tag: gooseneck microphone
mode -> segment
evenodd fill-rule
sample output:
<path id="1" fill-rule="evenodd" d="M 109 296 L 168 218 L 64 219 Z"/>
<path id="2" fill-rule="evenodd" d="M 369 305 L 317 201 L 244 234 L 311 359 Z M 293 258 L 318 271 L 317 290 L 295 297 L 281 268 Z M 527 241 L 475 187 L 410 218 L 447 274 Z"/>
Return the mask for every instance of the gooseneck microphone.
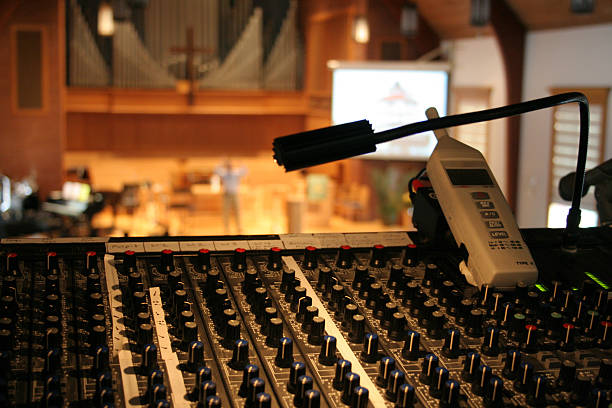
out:
<path id="1" fill-rule="evenodd" d="M 277 138 L 273 142 L 274 160 L 281 166 L 290 171 L 347 158 L 375 151 L 377 144 L 428 131 L 503 118 L 569 103 L 578 103 L 580 114 L 580 136 L 575 181 L 572 196 L 572 205 L 568 213 L 564 238 L 564 248 L 572 250 L 576 248 L 580 219 L 580 204 L 584 179 L 588 143 L 589 121 L 588 99 L 582 93 L 570 92 L 496 108 L 432 119 L 414 123 L 381 132 L 374 133 L 370 124 L 364 120 Z"/>

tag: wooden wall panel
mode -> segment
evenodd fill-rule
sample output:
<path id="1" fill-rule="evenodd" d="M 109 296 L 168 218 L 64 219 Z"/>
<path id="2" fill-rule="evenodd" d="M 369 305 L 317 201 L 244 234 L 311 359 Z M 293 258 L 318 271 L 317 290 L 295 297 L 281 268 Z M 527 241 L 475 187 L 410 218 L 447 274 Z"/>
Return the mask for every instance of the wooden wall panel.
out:
<path id="1" fill-rule="evenodd" d="M 51 190 L 60 188 L 62 183 L 62 163 L 64 120 L 63 106 L 64 56 L 64 0 L 7 0 L 0 3 L 0 43 L 4 45 L 0 49 L 0 116 L 0 171 L 18 180 L 32 172 L 36 173 L 43 197 Z M 45 35 L 43 54 L 45 72 L 42 73 L 47 80 L 43 83 L 47 105 L 43 112 L 32 113 L 24 112 L 15 112 L 11 107 L 12 95 L 11 78 L 15 77 L 13 71 L 15 51 L 11 46 L 10 38 L 11 32 L 16 26 L 30 26 L 43 27 Z"/>
<path id="2" fill-rule="evenodd" d="M 259 115 L 255 116 L 233 115 L 194 115 L 188 114 L 164 115 L 69 112 L 67 116 L 67 151 L 106 151 L 128 156 L 144 156 L 182 155 L 186 156 L 249 155 L 266 154 L 272 156 L 272 142 L 275 137 L 304 131 L 304 115 Z"/>

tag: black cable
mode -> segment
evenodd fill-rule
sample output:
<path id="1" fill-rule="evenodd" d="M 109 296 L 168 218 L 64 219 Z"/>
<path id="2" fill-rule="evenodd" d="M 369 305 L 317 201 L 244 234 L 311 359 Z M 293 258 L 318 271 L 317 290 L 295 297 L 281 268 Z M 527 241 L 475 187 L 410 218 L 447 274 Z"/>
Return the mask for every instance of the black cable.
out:
<path id="1" fill-rule="evenodd" d="M 511 105 L 480 111 L 455 115 L 432 119 L 403 126 L 374 134 L 374 144 L 382 143 L 422 132 L 503 118 L 569 103 L 579 103 L 580 117 L 580 127 L 579 148 L 576 169 L 576 175 L 572 199 L 572 204 L 567 217 L 564 244 L 565 248 L 574 249 L 578 238 L 578 232 L 580 220 L 580 205 L 584 181 L 588 142 L 589 122 L 589 115 L 588 100 L 584 94 L 576 92 L 570 92 Z"/>

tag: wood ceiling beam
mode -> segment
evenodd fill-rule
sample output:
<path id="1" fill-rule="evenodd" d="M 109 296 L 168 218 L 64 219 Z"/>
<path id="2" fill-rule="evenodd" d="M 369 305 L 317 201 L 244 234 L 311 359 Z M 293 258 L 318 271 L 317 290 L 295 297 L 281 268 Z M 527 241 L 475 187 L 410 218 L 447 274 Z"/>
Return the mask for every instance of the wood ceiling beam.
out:
<path id="1" fill-rule="evenodd" d="M 519 103 L 522 99 L 523 69 L 525 51 L 526 29 L 525 25 L 508 5 L 505 0 L 492 0 L 490 24 L 500 48 L 504 65 L 507 94 L 507 104 Z M 520 116 L 515 116 L 507 119 L 507 161 L 506 165 L 507 181 L 507 199 L 512 209 L 516 210 L 516 203 L 518 180 L 519 146 L 520 140 Z"/>

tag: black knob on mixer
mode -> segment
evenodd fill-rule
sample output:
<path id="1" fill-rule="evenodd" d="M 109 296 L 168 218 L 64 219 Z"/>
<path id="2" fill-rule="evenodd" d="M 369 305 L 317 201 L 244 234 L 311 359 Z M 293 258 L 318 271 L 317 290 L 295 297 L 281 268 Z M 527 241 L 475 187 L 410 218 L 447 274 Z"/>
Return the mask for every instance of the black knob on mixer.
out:
<path id="1" fill-rule="evenodd" d="M 595 383 L 596 386 L 605 389 L 610 389 L 612 386 L 612 359 L 608 358 L 605 358 L 601 360 L 598 374 Z"/>
<path id="2" fill-rule="evenodd" d="M 54 349 L 46 350 L 44 368 L 45 372 L 49 374 L 53 374 L 59 371 L 61 367 L 61 350 L 57 348 Z"/>
<path id="3" fill-rule="evenodd" d="M 312 408 L 320 408 L 320 403 L 321 395 L 319 391 L 312 389 L 305 391 L 303 405 L 303 407 Z"/>
<path id="4" fill-rule="evenodd" d="M 481 349 L 483 353 L 488 356 L 497 356 L 499 353 L 499 330 L 495 327 L 490 326 L 485 329 L 483 343 Z"/>
<path id="5" fill-rule="evenodd" d="M 380 283 L 376 282 L 372 284 L 371 284 L 369 289 L 368 291 L 368 295 L 366 303 L 366 307 L 370 309 L 374 309 L 377 303 L 380 299 L 382 295 L 382 286 Z"/>
<path id="6" fill-rule="evenodd" d="M 313 320 L 317 315 L 318 311 L 317 307 L 313 306 L 307 306 L 305 310 L 302 325 L 301 327 L 303 332 L 308 333 L 310 332 Z"/>
<path id="7" fill-rule="evenodd" d="M 295 279 L 295 271 L 291 270 L 283 270 L 281 277 L 281 281 L 280 288 L 281 293 L 286 293 L 286 292 L 289 287 L 289 285 L 291 285 Z"/>
<path id="8" fill-rule="evenodd" d="M 255 398 L 255 403 L 254 407 L 257 408 L 271 408 L 272 404 L 272 399 L 271 395 L 265 392 L 264 392 L 257 394 Z"/>
<path id="9" fill-rule="evenodd" d="M 163 373 L 161 370 L 157 369 L 156 370 L 152 370 L 147 376 L 147 392 L 150 393 L 150 392 L 155 385 L 159 384 L 163 384 Z"/>
<path id="10" fill-rule="evenodd" d="M 506 354 L 505 363 L 503 371 L 503 376 L 510 379 L 514 379 L 517 375 L 517 374 L 521 360 L 521 353 L 517 350 L 512 349 L 507 351 Z"/>
<path id="11" fill-rule="evenodd" d="M 94 349 L 93 358 L 93 364 L 92 369 L 94 373 L 104 372 L 108 367 L 109 361 L 109 350 L 107 346 L 103 345 L 99 345 Z"/>
<path id="12" fill-rule="evenodd" d="M 333 285 L 331 289 L 331 299 L 329 303 L 329 308 L 333 311 L 341 310 L 342 302 L 344 298 L 345 294 L 343 286 L 339 285 Z"/>
<path id="13" fill-rule="evenodd" d="M 440 400 L 440 407 L 443 408 L 457 407 L 458 406 L 460 391 L 460 385 L 458 381 L 452 380 L 447 380 L 444 385 L 442 390 L 442 394 Z"/>
<path id="14" fill-rule="evenodd" d="M 386 389 L 385 396 L 388 400 L 392 401 L 396 401 L 398 396 L 399 389 L 405 382 L 405 374 L 401 370 L 395 369 L 390 372 L 388 376 Z"/>
<path id="15" fill-rule="evenodd" d="M 94 326 L 90 332 L 89 338 L 89 342 L 94 350 L 96 346 L 102 345 L 106 345 L 106 328 L 103 326 Z"/>
<path id="16" fill-rule="evenodd" d="M 309 344 L 314 345 L 318 345 L 322 344 L 325 326 L 325 321 L 322 317 L 316 316 L 312 320 L 307 340 Z"/>
<path id="17" fill-rule="evenodd" d="M 407 359 L 413 361 L 417 360 L 419 356 L 420 350 L 419 344 L 420 342 L 420 333 L 413 331 L 409 331 L 406 338 L 402 352 L 402 356 Z"/>
<path id="18" fill-rule="evenodd" d="M 352 317 L 358 313 L 358 308 L 355 304 L 351 303 L 349 303 L 345 305 L 343 313 L 342 324 L 341 324 L 344 329 L 350 329 L 352 321 Z"/>
<path id="19" fill-rule="evenodd" d="M 336 267 L 343 269 L 347 269 L 351 267 L 353 259 L 352 248 L 348 245 L 342 245 L 339 249 L 337 254 L 336 261 Z"/>
<path id="20" fill-rule="evenodd" d="M 590 378 L 584 373 L 581 373 L 576 376 L 572 389 L 571 400 L 574 404 L 579 405 L 577 404 L 583 405 L 585 401 L 588 401 L 589 396 L 592 386 Z"/>
<path id="21" fill-rule="evenodd" d="M 59 282 L 59 276 L 57 275 L 48 275 L 45 279 L 45 292 L 47 295 L 50 294 L 55 294 L 59 295 L 60 293 Z"/>
<path id="22" fill-rule="evenodd" d="M 419 378 L 422 383 L 426 384 L 430 384 L 435 369 L 438 365 L 439 361 L 437 356 L 431 353 L 425 356 L 421 364 L 421 373 Z"/>
<path id="23" fill-rule="evenodd" d="M 499 408 L 503 406 L 503 380 L 496 376 L 492 376 L 487 387 L 485 396 L 484 400 L 486 408 Z"/>
<path id="24" fill-rule="evenodd" d="M 204 381 L 199 384 L 198 400 L 201 405 L 208 407 L 206 404 L 208 398 L 216 395 L 216 385 L 213 381 L 209 380 L 208 381 Z"/>
<path id="25" fill-rule="evenodd" d="M 386 258 L 385 247 L 379 244 L 377 244 L 372 247 L 369 265 L 375 268 L 381 268 L 385 267 L 386 262 Z"/>
<path id="26" fill-rule="evenodd" d="M 47 273 L 57 274 L 59 271 L 59 264 L 58 257 L 56 252 L 51 251 L 47 253 L 46 258 L 46 267 Z"/>
<path id="27" fill-rule="evenodd" d="M 546 400 L 546 396 L 548 385 L 548 381 L 545 375 L 539 374 L 532 378 L 531 385 L 527 399 L 531 406 L 543 406 L 547 405 Z"/>
<path id="28" fill-rule="evenodd" d="M 228 364 L 230 367 L 236 370 L 242 371 L 249 362 L 249 342 L 243 339 L 238 339 L 234 344 L 234 346 L 231 360 Z"/>
<path id="29" fill-rule="evenodd" d="M 564 323 L 562 326 L 560 349 L 563 351 L 573 351 L 575 348 L 575 326 L 570 323 Z"/>
<path id="30" fill-rule="evenodd" d="M 13 349 L 13 335 L 9 330 L 3 329 L 1 330 L 0 331 L 0 352 L 4 356 L 4 352 L 12 351 Z"/>
<path id="31" fill-rule="evenodd" d="M 149 391 L 150 402 L 150 406 L 157 406 L 159 401 L 165 401 L 166 399 L 167 394 L 167 390 L 164 384 L 160 383 L 161 384 L 157 384 L 153 385 Z"/>
<path id="32" fill-rule="evenodd" d="M 89 273 L 91 274 L 87 275 L 86 282 L 87 293 L 92 293 L 99 292 L 101 291 L 100 278 L 99 274 L 97 273 Z"/>
<path id="33" fill-rule="evenodd" d="M 488 307 L 488 313 L 491 317 L 495 318 L 499 317 L 498 316 L 501 312 L 502 307 L 504 298 L 502 293 L 496 292 L 495 292 L 491 294 L 491 295 Z"/>
<path id="34" fill-rule="evenodd" d="M 404 276 L 404 270 L 401 266 L 396 264 L 391 267 L 389 278 L 387 282 L 387 287 L 391 289 L 395 289 L 397 287 L 402 283 Z"/>
<path id="35" fill-rule="evenodd" d="M 244 279 L 242 283 L 242 292 L 247 296 L 247 300 L 252 299 L 250 296 L 253 292 L 257 285 L 258 276 L 256 271 L 251 269 L 252 270 L 246 270 L 244 274 Z"/>
<path id="36" fill-rule="evenodd" d="M 369 396 L 369 392 L 367 388 L 361 386 L 357 386 L 354 390 L 351 405 L 350 403 L 351 408 L 367 408 L 368 404 Z"/>
<path id="37" fill-rule="evenodd" d="M 378 376 L 376 378 L 376 384 L 384 388 L 387 386 L 390 374 L 395 368 L 395 360 L 391 357 L 385 356 L 380 359 L 379 364 Z"/>
<path id="38" fill-rule="evenodd" d="M 590 396 L 587 407 L 591 408 L 600 408 L 609 407 L 608 394 L 608 390 L 598 388 L 594 388 L 590 393 Z"/>
<path id="39" fill-rule="evenodd" d="M 381 327 L 389 329 L 391 327 L 392 319 L 393 314 L 397 312 L 399 310 L 398 309 L 397 305 L 393 302 L 387 302 L 384 306 L 383 315 L 381 323 Z"/>
<path id="40" fill-rule="evenodd" d="M 464 361 L 462 376 L 466 381 L 471 382 L 475 379 L 477 370 L 480 365 L 480 355 L 475 352 L 472 351 L 468 352 Z"/>
<path id="41" fill-rule="evenodd" d="M 528 290 L 529 292 L 529 287 L 527 283 L 523 281 L 518 281 L 515 285 L 515 289 L 514 293 L 517 301 L 521 301 L 525 300 Z"/>
<path id="42" fill-rule="evenodd" d="M 427 332 L 429 336 L 435 339 L 441 339 L 444 334 L 444 325 L 446 318 L 444 314 L 438 310 L 435 310 L 431 315 L 429 319 L 426 324 Z"/>
<path id="43" fill-rule="evenodd" d="M 484 321 L 484 315 L 482 311 L 478 309 L 473 309 L 468 316 L 466 332 L 468 336 L 473 337 L 478 337 L 482 336 L 482 333 Z"/>
<path id="44" fill-rule="evenodd" d="M 526 325 L 524 333 L 524 340 L 522 343 L 522 347 L 526 353 L 531 353 L 539 351 L 538 346 L 538 331 L 536 325 Z"/>
<path id="45" fill-rule="evenodd" d="M 267 269 L 272 271 L 276 271 L 281 270 L 282 266 L 282 258 L 281 256 L 282 252 L 280 248 L 276 247 L 272 247 L 270 250 L 268 257 L 267 265 Z"/>
<path id="46" fill-rule="evenodd" d="M 452 329 L 447 330 L 445 339 L 444 344 L 442 350 L 442 354 L 449 358 L 458 358 L 460 351 L 460 341 L 461 335 L 460 331 L 454 328 L 450 328 Z"/>
<path id="47" fill-rule="evenodd" d="M 242 397 L 246 397 L 248 388 L 248 384 L 250 383 L 251 379 L 259 377 L 259 369 L 257 365 L 249 364 L 244 367 L 243 372 L 242 382 L 239 390 L 238 395 Z"/>
<path id="48" fill-rule="evenodd" d="M 406 319 L 404 314 L 400 312 L 396 312 L 392 315 L 390 327 L 388 333 L 391 340 L 399 341 L 403 340 L 404 334 L 405 336 Z"/>
<path id="49" fill-rule="evenodd" d="M 335 337 L 327 335 L 325 335 L 322 342 L 321 347 L 320 353 L 318 359 L 319 363 L 326 366 L 333 366 L 337 362 L 336 349 L 336 345 L 337 341 Z"/>
<path id="50" fill-rule="evenodd" d="M 175 269 L 174 264 L 174 254 L 172 250 L 168 249 L 161 250 L 160 263 L 160 268 L 158 272 L 163 274 L 167 274 Z"/>
<path id="51" fill-rule="evenodd" d="M 9 275 L 18 275 L 19 273 L 19 264 L 18 255 L 15 253 L 10 253 L 7 255 L 6 264 L 6 274 Z"/>
<path id="52" fill-rule="evenodd" d="M 297 390 L 298 380 L 300 377 L 305 375 L 306 371 L 306 364 L 300 361 L 296 361 L 291 364 L 289 376 L 289 380 L 287 384 L 287 392 L 294 394 Z"/>
<path id="53" fill-rule="evenodd" d="M 279 367 L 284 368 L 289 368 L 293 362 L 293 342 L 290 338 L 286 337 L 282 337 L 279 342 L 277 353 L 275 360 L 275 364 Z"/>
<path id="54" fill-rule="evenodd" d="M 232 319 L 228 321 L 226 327 L 224 335 L 223 346 L 227 349 L 232 349 L 233 345 L 240 337 L 240 321 Z"/>
<path id="55" fill-rule="evenodd" d="M 52 327 L 54 328 L 49 328 L 46 330 L 45 337 L 45 348 L 48 349 L 56 348 L 60 348 L 61 344 L 59 343 L 61 342 L 60 331 L 58 328 Z"/>
<path id="56" fill-rule="evenodd" d="M 294 402 L 294 406 L 298 407 L 299 406 L 303 406 L 307 390 L 312 390 L 314 381 L 311 376 L 303 375 L 298 378 L 297 383 L 296 390 L 293 402 Z"/>
<path id="57" fill-rule="evenodd" d="M 153 344 L 147 344 L 143 347 L 142 356 L 142 361 L 141 366 L 142 372 L 148 374 L 149 372 L 157 367 L 157 347 Z"/>
<path id="58" fill-rule="evenodd" d="M 317 259 L 317 248 L 313 246 L 307 246 L 304 251 L 304 259 L 302 267 L 307 270 L 311 270 L 316 268 L 318 264 Z"/>
<path id="59" fill-rule="evenodd" d="M 445 367 L 438 366 L 434 370 L 429 387 L 429 394 L 435 398 L 441 398 L 442 390 L 446 381 L 449 379 L 449 371 Z"/>
<path id="60" fill-rule="evenodd" d="M 283 335 L 283 324 L 281 319 L 274 317 L 269 320 L 268 324 L 267 335 L 265 343 L 268 347 L 273 347 L 275 348 L 280 346 L 280 340 Z"/>
<path id="61" fill-rule="evenodd" d="M 459 303 L 456 318 L 456 323 L 461 326 L 466 326 L 468 323 L 470 314 L 473 309 L 473 303 L 472 299 L 462 299 Z"/>
<path id="62" fill-rule="evenodd" d="M 556 385 L 563 391 L 567 391 L 571 390 L 574 383 L 574 379 L 576 378 L 576 363 L 570 360 L 563 360 L 561 365 Z"/>
<path id="63" fill-rule="evenodd" d="M 193 321 L 185 321 L 182 327 L 182 339 L 184 346 L 188 345 L 193 341 L 197 341 L 197 324 Z M 145 325 L 149 327 L 146 328 L 147 332 L 149 331 L 150 325 Z"/>
<path id="64" fill-rule="evenodd" d="M 199 267 L 199 271 L 203 273 L 205 273 L 211 269 L 211 265 L 210 250 L 205 248 L 201 248 L 198 252 L 197 257 L 197 264 Z"/>
<path id="65" fill-rule="evenodd" d="M 349 335 L 349 340 L 354 343 L 361 343 L 363 340 L 365 332 L 365 319 L 363 315 L 359 314 L 355 314 L 352 318 L 351 327 Z"/>
<path id="66" fill-rule="evenodd" d="M 189 345 L 187 350 L 188 352 L 187 368 L 193 372 L 198 368 L 204 364 L 204 344 L 199 341 L 192 341 Z"/>
<path id="67" fill-rule="evenodd" d="M 441 285 L 438 296 L 439 301 L 439 305 L 447 307 L 447 313 L 448 311 L 450 302 L 451 292 L 456 288 L 453 282 L 449 280 L 446 280 L 441 283 Z"/>
<path id="68" fill-rule="evenodd" d="M 379 339 L 377 334 L 373 333 L 366 333 L 364 339 L 363 351 L 361 353 L 361 359 L 369 363 L 373 363 L 377 361 L 379 357 L 378 351 L 378 347 Z"/>
<path id="69" fill-rule="evenodd" d="M 359 265 L 355 267 L 354 272 L 354 277 L 351 285 L 352 289 L 357 290 L 359 290 L 364 282 L 365 282 L 368 276 L 368 271 L 367 267 L 360 265 Z"/>
<path id="70" fill-rule="evenodd" d="M 599 338 L 597 342 L 598 346 L 605 349 L 609 349 L 612 341 L 612 322 L 607 320 L 600 322 L 600 331 Z"/>
<path id="71" fill-rule="evenodd" d="M 405 266 L 414 267 L 418 265 L 419 261 L 419 250 L 417 246 L 413 244 L 408 244 L 404 249 L 403 263 Z"/>
<path id="72" fill-rule="evenodd" d="M 489 383 L 492 376 L 492 368 L 486 365 L 481 365 L 477 367 L 475 376 L 474 381 L 472 385 L 472 391 L 477 395 L 481 396 L 485 395 L 486 387 Z"/>
<path id="73" fill-rule="evenodd" d="M 344 379 L 347 373 L 351 372 L 352 366 L 351 362 L 343 359 L 339 359 L 336 363 L 334 379 L 332 384 L 335 389 L 341 391 L 344 384 Z"/>
<path id="74" fill-rule="evenodd" d="M 422 282 L 423 286 L 429 288 L 433 287 L 435 283 L 439 282 L 440 278 L 440 273 L 436 264 L 428 263 L 425 268 L 424 276 Z"/>
<path id="75" fill-rule="evenodd" d="M 360 382 L 360 377 L 357 373 L 350 372 L 345 375 L 343 385 L 343 390 L 341 398 L 342 402 L 346 404 L 350 404 L 352 400 L 355 388 L 359 386 Z"/>
<path id="76" fill-rule="evenodd" d="M 266 306 L 267 308 L 266 302 L 267 294 L 267 290 L 263 287 L 258 287 L 254 290 L 253 297 L 253 302 L 251 307 L 251 311 L 252 311 L 256 318 L 256 322 L 260 323 L 263 322 L 264 314 Z"/>
<path id="77" fill-rule="evenodd" d="M 396 401 L 395 408 L 409 408 L 413 407 L 413 403 L 415 394 L 415 388 L 409 384 L 405 383 L 399 386 Z"/>
<path id="78" fill-rule="evenodd" d="M 246 250 L 243 248 L 236 248 L 233 253 L 231 260 L 231 269 L 236 272 L 244 271 L 247 267 L 246 262 Z"/>
<path id="79" fill-rule="evenodd" d="M 317 290 L 322 291 L 326 291 L 328 286 L 329 286 L 331 279 L 331 273 L 332 273 L 330 268 L 324 266 L 319 269 L 318 276 L 318 278 L 316 286 Z"/>
<path id="80" fill-rule="evenodd" d="M 61 407 L 63 403 L 63 399 L 59 390 L 53 390 L 48 392 L 42 397 L 43 405 L 41 405 L 45 408 L 50 408 Z"/>
<path id="81" fill-rule="evenodd" d="M 268 334 L 268 330 L 270 321 L 272 318 L 276 318 L 278 314 L 276 308 L 272 307 L 266 307 L 264 310 L 264 315 L 262 320 L 262 324 L 260 330 L 261 334 L 266 335 Z"/>
<path id="82" fill-rule="evenodd" d="M 247 389 L 246 401 L 245 406 L 247 407 L 251 407 L 255 406 L 255 403 L 257 395 L 265 392 L 265 381 L 259 377 L 255 377 L 250 380 Z"/>
<path id="83" fill-rule="evenodd" d="M 312 305 L 312 298 L 309 296 L 304 296 L 297 300 L 297 305 L 296 310 L 297 308 L 296 320 L 301 323 L 304 321 L 304 317 L 306 310 L 307 307 Z"/>
<path id="84" fill-rule="evenodd" d="M 530 387 L 534 371 L 534 368 L 532 364 L 526 361 L 522 361 L 517 372 L 517 378 L 515 382 L 515 388 L 519 391 L 523 393 L 527 393 Z"/>

